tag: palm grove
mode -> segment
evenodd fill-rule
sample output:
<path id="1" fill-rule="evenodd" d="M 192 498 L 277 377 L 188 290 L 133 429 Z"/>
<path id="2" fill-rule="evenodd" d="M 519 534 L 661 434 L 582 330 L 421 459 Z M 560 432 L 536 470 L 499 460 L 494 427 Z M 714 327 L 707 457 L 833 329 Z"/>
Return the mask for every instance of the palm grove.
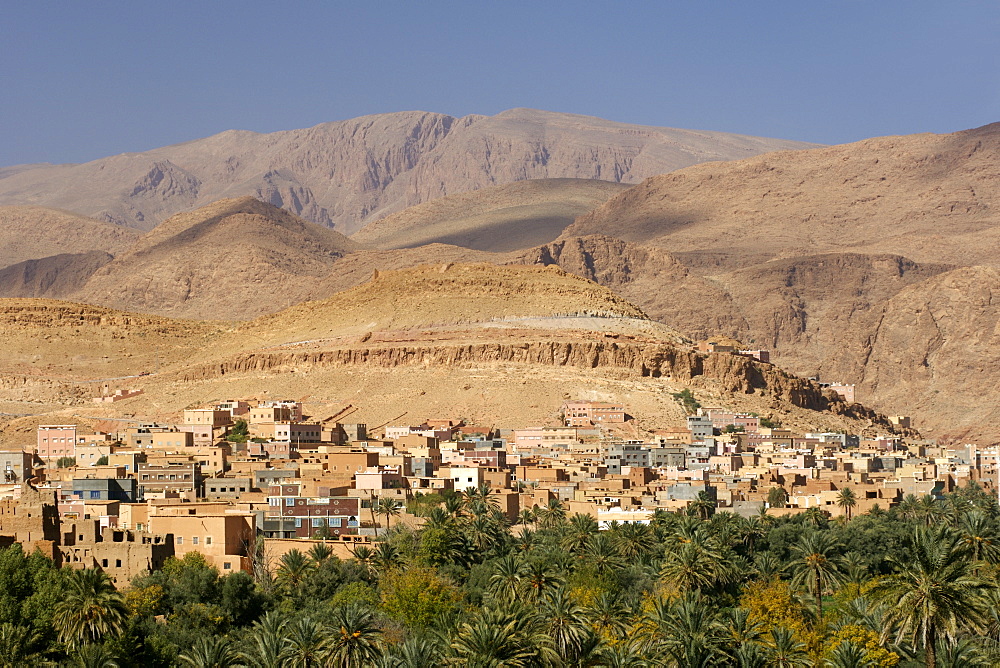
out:
<path id="1" fill-rule="evenodd" d="M 817 508 L 789 517 L 771 517 L 764 509 L 748 519 L 717 510 L 702 498 L 681 515 L 657 511 L 649 525 L 622 524 L 601 531 L 592 516 L 568 515 L 560 501 L 522 512 L 513 527 L 497 507 L 488 488 L 421 496 L 411 500 L 408 510 L 426 519 L 416 531 L 397 525 L 347 559 L 338 559 L 322 541 L 284 555 L 271 570 L 265 554 L 258 554 L 255 572 L 220 574 L 194 552 L 116 591 L 101 571 L 58 569 L 40 554 L 24 555 L 18 545 L 0 551 L 0 665 L 15 666 L 54 663 L 87 666 L 370 666 L 404 668 L 454 665 L 475 667 L 690 666 L 784 667 L 983 666 L 1000 664 L 1000 591 L 996 585 L 1000 552 L 1000 509 L 993 498 L 972 484 L 940 499 L 908 497 L 897 507 L 830 522 Z M 386 501 L 372 510 L 390 517 L 401 509 Z M 854 506 L 852 494 L 840 495 L 845 510 Z"/>

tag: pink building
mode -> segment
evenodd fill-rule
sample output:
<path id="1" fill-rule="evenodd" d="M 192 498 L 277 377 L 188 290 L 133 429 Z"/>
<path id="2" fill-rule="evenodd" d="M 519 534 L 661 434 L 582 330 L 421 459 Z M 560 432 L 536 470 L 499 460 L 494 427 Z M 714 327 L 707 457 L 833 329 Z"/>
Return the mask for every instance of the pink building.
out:
<path id="1" fill-rule="evenodd" d="M 37 432 L 37 439 L 36 452 L 38 457 L 44 460 L 55 459 L 62 457 L 74 457 L 77 437 L 77 425 L 39 425 Z"/>

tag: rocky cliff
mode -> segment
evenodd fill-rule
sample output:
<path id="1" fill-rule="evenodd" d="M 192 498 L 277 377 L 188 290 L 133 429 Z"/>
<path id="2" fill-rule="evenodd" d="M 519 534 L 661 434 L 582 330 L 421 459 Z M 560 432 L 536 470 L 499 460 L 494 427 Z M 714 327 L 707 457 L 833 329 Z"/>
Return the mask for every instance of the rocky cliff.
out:
<path id="1" fill-rule="evenodd" d="M 359 346 L 313 352 L 263 351 L 244 353 L 216 362 L 195 365 L 175 372 L 169 377 L 186 383 L 243 374 L 301 373 L 339 367 L 376 367 L 463 368 L 496 365 L 522 365 L 622 371 L 640 378 L 659 378 L 682 386 L 707 381 L 719 392 L 734 394 L 755 394 L 780 406 L 784 404 L 817 411 L 826 411 L 871 423 L 890 432 L 894 427 L 885 418 L 858 404 L 846 405 L 834 393 L 823 390 L 814 382 L 791 375 L 775 366 L 761 363 L 743 356 L 724 354 L 703 355 L 665 344 L 588 341 L 536 341 L 515 343 L 478 343 L 457 345 Z"/>

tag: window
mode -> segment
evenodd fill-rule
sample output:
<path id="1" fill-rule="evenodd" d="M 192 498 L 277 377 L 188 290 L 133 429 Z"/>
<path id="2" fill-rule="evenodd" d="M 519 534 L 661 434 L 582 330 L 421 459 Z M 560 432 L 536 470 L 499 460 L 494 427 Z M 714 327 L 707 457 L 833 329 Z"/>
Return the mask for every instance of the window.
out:
<path id="1" fill-rule="evenodd" d="M 115 567 L 119 568 L 122 566 L 122 562 L 120 559 L 116 559 Z"/>
<path id="2" fill-rule="evenodd" d="M 182 545 L 183 543 L 183 537 L 179 536 L 177 536 L 175 540 L 176 544 L 178 545 Z"/>
<path id="3" fill-rule="evenodd" d="M 205 544 L 208 545 L 212 545 L 213 540 L 211 536 L 209 536 L 205 538 Z"/>
<path id="4" fill-rule="evenodd" d="M 231 563 L 229 562 L 224 562 L 223 567 L 224 570 L 231 570 Z"/>
<path id="5" fill-rule="evenodd" d="M 198 545 L 199 543 L 199 537 L 195 536 L 197 537 L 192 537 L 192 544 L 194 545 Z"/>
<path id="6" fill-rule="evenodd" d="M 91 491 L 90 494 L 90 498 L 93 499 L 100 499 L 100 495 L 101 495 L 100 491 Z"/>
<path id="7" fill-rule="evenodd" d="M 102 559 L 101 564 L 104 568 L 108 567 L 108 559 Z"/>

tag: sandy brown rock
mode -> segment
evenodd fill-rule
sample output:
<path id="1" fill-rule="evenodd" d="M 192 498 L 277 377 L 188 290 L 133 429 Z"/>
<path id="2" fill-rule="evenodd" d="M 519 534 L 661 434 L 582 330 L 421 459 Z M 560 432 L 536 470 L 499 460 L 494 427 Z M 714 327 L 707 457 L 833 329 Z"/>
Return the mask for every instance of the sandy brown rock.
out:
<path id="1" fill-rule="evenodd" d="M 530 178 L 573 178 L 635 183 L 644 178 L 708 160 L 732 160 L 773 150 L 804 148 L 809 144 L 721 133 L 628 125 L 589 117 L 516 108 L 497 115 L 456 117 L 423 112 L 403 112 L 368 116 L 304 129 L 266 134 L 232 130 L 211 137 L 141 153 L 123 154 L 79 165 L 18 166 L 0 172 L 0 204 L 30 204 L 63 208 L 108 221 L 148 231 L 170 215 L 224 198 L 251 195 L 312 221 L 352 234 L 366 222 L 442 196 Z"/>
<path id="2" fill-rule="evenodd" d="M 178 415 L 184 407 L 231 395 L 317 396 L 324 406 L 343 405 L 348 397 L 375 418 L 391 419 L 404 408 L 466 415 L 493 422 L 522 425 L 550 419 L 565 395 L 626 401 L 642 414 L 642 428 L 683 421 L 682 411 L 670 393 L 687 386 L 708 401 L 761 412 L 807 428 L 887 429 L 884 417 L 857 406 L 845 406 L 810 382 L 743 357 L 695 354 L 674 331 L 645 319 L 641 310 L 596 284 L 553 267 L 446 264 L 378 273 L 370 282 L 321 302 L 305 303 L 239 326 L 176 320 L 50 300 L 0 300 L 0 329 L 8 345 L 0 362 L 0 406 L 19 406 L 31 415 L 12 419 L 0 433 L 4 442 L 22 442 L 38 422 L 57 420 L 100 421 L 109 417 Z M 144 388 L 145 394 L 112 407 L 94 406 L 86 400 L 103 385 Z M 400 298 L 420 306 L 396 312 Z"/>
<path id="3" fill-rule="evenodd" d="M 127 251 L 96 271 L 74 297 L 81 301 L 137 311 L 210 319 L 250 318 L 300 301 L 308 296 L 315 283 L 328 274 L 337 259 L 356 249 L 357 245 L 339 233 L 302 220 L 287 212 L 250 197 L 221 201 L 188 213 L 178 214 L 144 236 Z"/>
<path id="4" fill-rule="evenodd" d="M 61 254 L 44 258 L 28 260 L 0 269 L 0 297 L 26 297 L 63 298 L 76 292 L 97 270 L 110 262 L 114 257 L 103 251 L 90 251 L 85 253 Z"/>
<path id="5" fill-rule="evenodd" d="M 579 219 L 565 234 L 575 236 L 601 233 L 678 252 L 707 251 L 737 256 L 788 257 L 833 252 L 894 253 L 922 263 L 997 264 L 1000 200 L 1000 123 L 947 135 L 926 134 L 872 139 L 856 143 L 798 152 L 780 152 L 728 163 L 703 164 L 648 179 Z"/>
<path id="6" fill-rule="evenodd" d="M 68 212 L 37 206 L 2 206 L 0 210 L 0 268 L 26 261 L 64 254 L 73 254 L 95 251 L 117 254 L 135 242 L 140 236 L 135 230 L 106 223 Z"/>

